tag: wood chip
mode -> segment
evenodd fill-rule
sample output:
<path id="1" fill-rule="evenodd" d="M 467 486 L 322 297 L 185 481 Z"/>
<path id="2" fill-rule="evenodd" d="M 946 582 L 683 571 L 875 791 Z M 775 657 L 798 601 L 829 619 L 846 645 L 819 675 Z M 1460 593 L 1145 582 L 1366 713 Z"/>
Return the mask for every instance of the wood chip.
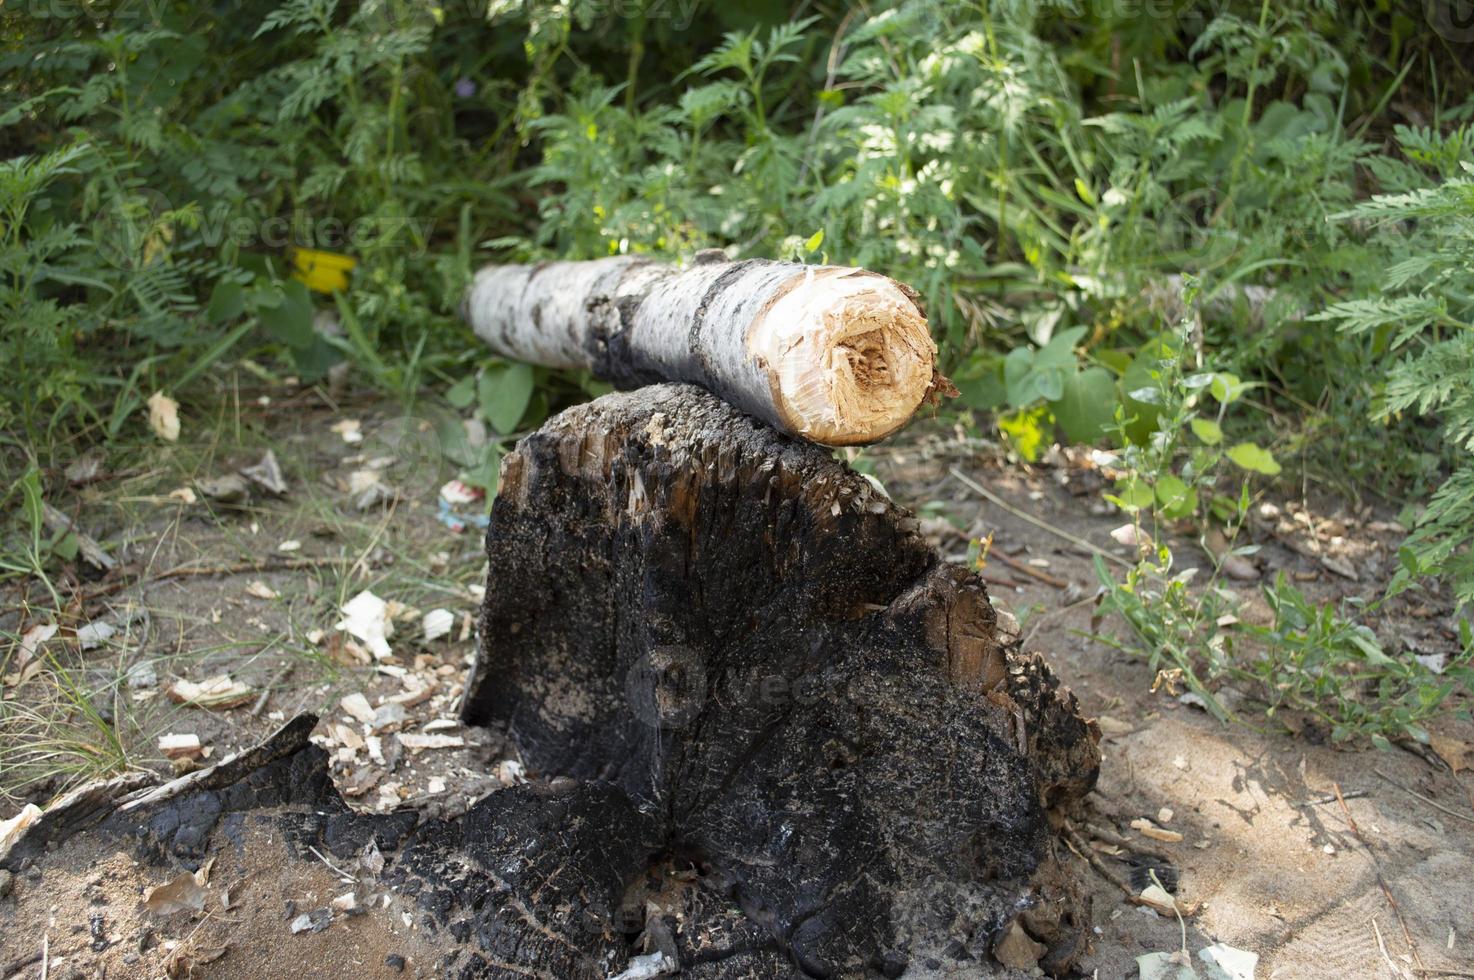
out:
<path id="1" fill-rule="evenodd" d="M 257 598 L 265 600 L 270 600 L 278 598 L 279 594 L 262 581 L 258 580 L 254 580 L 246 586 L 245 592 L 250 595 Z"/>
<path id="2" fill-rule="evenodd" d="M 4 821 L 0 821 L 0 858 L 4 857 L 15 842 L 19 840 L 26 830 L 40 818 L 43 812 L 36 804 L 28 803 L 13 817 Z"/>
<path id="3" fill-rule="evenodd" d="M 216 709 L 226 709 L 241 705 L 253 699 L 254 691 L 248 685 L 234 680 L 227 674 L 220 674 L 197 683 L 182 679 L 175 682 L 167 692 L 172 701 L 185 705 Z"/>
<path id="4" fill-rule="evenodd" d="M 203 747 L 198 736 L 194 734 L 165 734 L 158 739 L 158 748 L 167 759 L 188 758 L 203 758 Z"/>
<path id="5" fill-rule="evenodd" d="M 1144 836 L 1154 840 L 1170 843 L 1176 843 L 1183 841 L 1183 835 L 1175 831 L 1164 829 L 1154 824 L 1151 820 L 1144 818 L 1138 818 L 1131 821 L 1130 826 Z"/>
<path id="6" fill-rule="evenodd" d="M 368 725 L 372 723 L 374 718 L 374 710 L 363 693 L 353 693 L 341 699 L 340 705 L 343 710 L 356 720 L 363 724 Z"/>
<path id="7" fill-rule="evenodd" d="M 416 752 L 429 749 L 459 748 L 465 745 L 464 739 L 460 736 L 455 736 L 434 734 L 402 733 L 399 737 L 399 741 L 405 748 Z"/>

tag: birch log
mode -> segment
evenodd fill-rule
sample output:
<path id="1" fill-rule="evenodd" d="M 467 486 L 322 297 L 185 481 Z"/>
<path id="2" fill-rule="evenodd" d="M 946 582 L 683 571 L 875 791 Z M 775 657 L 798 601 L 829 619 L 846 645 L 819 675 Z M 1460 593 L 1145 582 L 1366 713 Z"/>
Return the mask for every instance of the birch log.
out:
<path id="1" fill-rule="evenodd" d="M 469 290 L 463 312 L 474 331 L 502 356 L 549 367 L 585 369 L 623 389 L 669 380 L 695 383 L 784 432 L 827 445 L 863 444 L 881 439 L 905 425 L 932 389 L 951 387 L 936 369 L 936 348 L 914 290 L 889 278 L 857 268 L 809 266 L 763 260 L 727 261 L 719 250 L 707 250 L 686 269 L 627 256 L 593 261 L 494 266 L 481 269 Z"/>

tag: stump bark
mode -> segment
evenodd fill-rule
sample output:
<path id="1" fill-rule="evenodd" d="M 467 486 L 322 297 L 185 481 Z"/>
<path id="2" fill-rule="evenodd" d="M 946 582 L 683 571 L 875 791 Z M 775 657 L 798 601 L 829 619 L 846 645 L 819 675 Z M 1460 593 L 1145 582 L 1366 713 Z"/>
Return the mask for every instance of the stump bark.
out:
<path id="1" fill-rule="evenodd" d="M 1088 915 L 1055 864 L 1050 817 L 1088 793 L 1098 769 L 1097 737 L 1045 664 L 1014 649 L 978 578 L 943 562 L 918 534 L 916 520 L 819 447 L 783 437 L 693 386 L 662 385 L 600 399 L 556 417 L 507 457 L 487 539 L 490 582 L 481 622 L 481 649 L 462 710 L 468 723 L 504 725 L 529 765 L 546 774 L 613 785 L 663 821 L 666 853 L 685 855 L 724 878 L 751 923 L 808 976 L 859 976 L 913 962 L 988 962 L 992 943 L 1024 908 L 1027 930 L 1046 945 L 1044 968 L 1058 974 L 1074 960 Z"/>

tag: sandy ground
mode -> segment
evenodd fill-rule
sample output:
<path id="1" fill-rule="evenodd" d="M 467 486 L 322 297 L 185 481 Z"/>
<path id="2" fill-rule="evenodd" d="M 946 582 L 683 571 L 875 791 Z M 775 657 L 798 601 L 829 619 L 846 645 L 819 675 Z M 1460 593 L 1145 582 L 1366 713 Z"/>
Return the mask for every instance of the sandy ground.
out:
<path id="1" fill-rule="evenodd" d="M 438 488 L 455 474 L 439 453 L 432 423 L 370 402 L 329 407 L 306 395 L 274 404 L 237 401 L 236 426 L 210 424 L 211 442 L 169 448 L 143 447 L 108 474 L 57 498 L 128 567 L 127 589 L 108 579 L 77 582 L 88 601 L 69 605 L 33 674 L 8 687 L 0 728 L 0 819 L 114 762 L 169 772 L 156 741 L 163 734 L 196 734 L 215 757 L 256 741 L 300 709 L 324 713 L 319 741 L 335 755 L 334 777 L 357 807 L 391 808 L 408 799 L 447 814 L 518 777 L 513 751 L 494 736 L 453 723 L 460 680 L 474 641 L 467 628 L 487 575 L 475 526 L 456 534 L 436 517 Z M 1182 923 L 1126 903 L 1120 889 L 1081 863 L 1094 894 L 1096 935 L 1085 975 L 1135 977 L 1137 955 L 1222 942 L 1259 954 L 1258 976 L 1283 978 L 1474 975 L 1474 774 L 1455 775 L 1431 753 L 1331 744 L 1320 728 L 1294 717 L 1273 725 L 1243 700 L 1242 724 L 1226 725 L 1159 689 L 1146 663 L 1092 638 L 1094 575 L 1089 552 L 1038 525 L 1042 523 L 1123 555 L 1108 533 L 1123 521 L 1100 503 L 1100 476 L 1076 453 L 1028 469 L 1006 461 L 996 446 L 931 422 L 864 457 L 897 500 L 919 510 L 942 551 L 964 561 L 968 536 L 986 536 L 1014 563 L 987 562 L 994 601 L 1021 619 L 1026 648 L 1044 651 L 1106 731 L 1105 765 L 1091 823 L 1167 854 L 1180 874 L 1179 900 L 1198 911 Z M 392 916 L 359 916 L 318 935 L 291 936 L 286 902 L 305 912 L 344 887 L 327 867 L 235 868 L 225 855 L 211 872 L 217 883 L 241 882 L 240 904 L 163 930 L 141 920 L 137 896 L 108 885 L 122 855 L 85 852 L 79 843 L 72 875 L 13 882 L 14 894 L 41 887 L 57 897 L 43 962 L 40 936 L 0 928 L 0 977 L 98 976 L 163 976 L 178 950 L 228 950 L 196 968 L 196 976 L 415 975 L 426 968 L 412 933 Z M 1261 525 L 1263 573 L 1284 570 L 1316 597 L 1374 596 L 1393 567 L 1398 538 L 1387 514 L 1281 498 Z M 1428 655 L 1451 649 L 1451 611 L 1425 595 L 1391 605 L 1378 629 Z M 342 605 L 365 588 L 397 604 L 391 655 L 381 660 L 333 630 Z M 267 445 L 278 457 L 289 492 L 224 504 L 199 492 L 199 483 L 257 461 Z M 164 693 L 177 678 L 199 681 L 223 672 L 251 688 L 247 700 L 225 711 L 177 705 Z M 47 600 L 34 583 L 0 598 L 0 629 L 19 636 Z M 371 709 L 393 702 L 371 742 L 341 730 L 357 728 L 342 699 L 361 692 Z M 1129 825 L 1144 816 L 1184 835 L 1180 844 L 1144 840 Z M 90 650 L 78 650 L 75 630 L 105 618 L 118 632 Z M 454 625 L 447 636 L 425 641 L 420 618 L 431 609 L 447 609 Z M 948 473 L 954 465 L 1037 524 L 980 497 Z M 123 737 L 111 748 L 62 680 Z M 91 955 L 93 912 L 102 915 L 106 952 Z M 389 491 L 362 509 L 367 472 Z M 333 426 L 356 419 L 363 441 L 349 442 Z M 1449 720 L 1438 731 L 1471 741 L 1469 725 Z M 1268 615 L 1247 585 L 1248 617 Z M 1127 873 L 1108 847 L 1100 854 L 1104 867 Z M 445 747 L 409 748 L 427 734 Z M 1017 569 L 1022 564 L 1056 581 L 1052 585 Z M 405 956 L 404 975 L 384 960 Z M 309 962 L 337 972 L 301 972 Z"/>

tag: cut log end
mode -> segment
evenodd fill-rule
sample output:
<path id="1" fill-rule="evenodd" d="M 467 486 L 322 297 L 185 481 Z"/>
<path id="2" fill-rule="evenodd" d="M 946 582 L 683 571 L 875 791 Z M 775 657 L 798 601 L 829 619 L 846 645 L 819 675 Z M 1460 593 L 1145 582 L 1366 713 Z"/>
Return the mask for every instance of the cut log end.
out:
<path id="1" fill-rule="evenodd" d="M 895 281 L 857 269 L 833 268 L 803 272 L 774 301 L 749 334 L 751 349 L 771 371 L 774 403 L 785 427 L 811 440 L 828 445 L 857 445 L 878 441 L 903 426 L 922 403 L 934 383 L 936 350 L 926 320 L 912 298 Z"/>

